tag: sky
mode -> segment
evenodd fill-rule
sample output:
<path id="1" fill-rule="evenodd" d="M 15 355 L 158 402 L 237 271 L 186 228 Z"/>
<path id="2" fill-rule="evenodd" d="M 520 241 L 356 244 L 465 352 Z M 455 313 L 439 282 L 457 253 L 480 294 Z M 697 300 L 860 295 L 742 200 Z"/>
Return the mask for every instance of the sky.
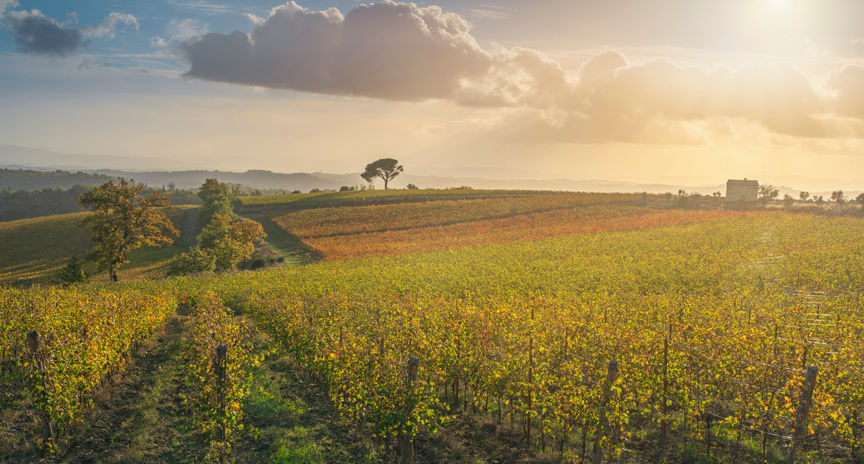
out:
<path id="1" fill-rule="evenodd" d="M 167 158 L 207 169 L 268 169 L 279 172 L 356 172 L 375 159 L 392 156 L 413 174 L 471 175 L 648 181 L 676 178 L 702 182 L 765 175 L 860 180 L 864 166 L 864 2 L 857 0 L 475 0 L 402 3 L 229 1 L 185 0 L 90 0 L 86 1 L 0 0 L 0 144 L 100 155 Z"/>

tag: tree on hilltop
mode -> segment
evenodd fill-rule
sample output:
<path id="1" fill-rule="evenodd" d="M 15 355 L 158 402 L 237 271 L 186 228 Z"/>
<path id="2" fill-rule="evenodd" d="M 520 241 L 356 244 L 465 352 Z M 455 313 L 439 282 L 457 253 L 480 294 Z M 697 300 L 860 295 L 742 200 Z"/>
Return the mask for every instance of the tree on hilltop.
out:
<path id="1" fill-rule="evenodd" d="M 138 195 L 146 186 L 142 184 L 136 185 L 133 180 L 127 181 L 121 177 L 116 183 L 112 180 L 81 195 L 76 199 L 79 209 L 90 207 L 93 211 L 81 220 L 81 227 L 89 227 L 89 236 L 95 247 L 86 255 L 87 260 L 96 263 L 98 271 L 108 271 L 111 281 L 117 282 L 117 269 L 128 261 L 128 253 L 144 245 L 153 246 L 171 245 L 174 240 L 164 235 L 165 231 L 175 236 L 180 233 L 160 209 L 165 208 L 173 209 L 170 204 L 170 196 L 155 189 L 148 197 Z"/>
<path id="2" fill-rule="evenodd" d="M 398 164 L 398 160 L 388 158 L 380 159 L 367 165 L 364 172 L 360 176 L 370 184 L 376 178 L 381 178 L 385 184 L 385 191 L 388 187 L 388 183 L 403 172 L 403 166 Z"/>

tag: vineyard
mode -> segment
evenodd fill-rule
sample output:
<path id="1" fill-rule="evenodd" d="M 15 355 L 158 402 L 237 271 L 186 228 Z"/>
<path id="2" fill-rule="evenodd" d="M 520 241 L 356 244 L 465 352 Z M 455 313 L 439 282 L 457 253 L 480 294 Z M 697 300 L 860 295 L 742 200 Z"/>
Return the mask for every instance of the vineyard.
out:
<path id="1" fill-rule="evenodd" d="M 0 257 L 0 284 L 15 284 L 52 283 L 57 272 L 73 255 L 81 257 L 87 253 L 91 247 L 86 231 L 78 227 L 79 221 L 86 213 L 74 213 L 13 221 L 0 223 L 0 248 L 4 249 Z M 160 248 L 148 247 L 133 251 L 130 265 L 123 268 L 120 273 L 126 278 L 142 279 L 164 274 L 172 257 L 187 248 L 178 236 L 173 246 Z M 183 210 L 169 212 L 168 216 L 179 230 L 183 229 Z"/>
<path id="2" fill-rule="evenodd" d="M 855 462 L 862 459 L 864 318 L 862 311 L 864 221 L 786 213 L 661 210 L 638 206 L 641 195 L 545 195 L 460 199 L 389 204 L 268 211 L 273 221 L 324 257 L 324 262 L 293 268 L 110 285 L 97 284 L 68 288 L 0 289 L 0 347 L 4 368 L 20 377 L 28 393 L 21 401 L 34 411 L 27 428 L 48 458 L 64 454 L 52 441 L 92 402 L 92 389 L 123 371 L 126 360 L 180 308 L 186 329 L 177 363 L 178 391 L 203 460 L 251 462 L 243 447 L 265 447 L 274 462 L 443 462 L 789 462 Z M 367 449 L 328 438 L 326 447 L 295 444 L 311 430 L 268 436 L 266 404 L 285 412 L 288 392 L 272 384 L 292 381 L 291 395 L 322 390 L 341 425 L 368 439 Z M 486 431 L 486 440 L 511 443 L 518 456 L 476 446 L 468 451 L 446 442 L 465 424 Z M 297 373 L 296 381 L 266 370 L 274 366 Z M 9 449 L 0 435 L 0 454 Z M 351 448 L 352 458 L 337 454 Z"/>

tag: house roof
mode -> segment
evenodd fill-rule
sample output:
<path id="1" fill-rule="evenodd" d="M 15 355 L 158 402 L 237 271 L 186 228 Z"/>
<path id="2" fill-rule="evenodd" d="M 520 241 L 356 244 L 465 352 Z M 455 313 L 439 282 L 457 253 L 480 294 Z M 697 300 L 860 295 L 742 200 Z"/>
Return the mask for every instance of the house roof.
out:
<path id="1" fill-rule="evenodd" d="M 745 179 L 743 180 L 731 179 L 727 181 L 727 185 L 751 186 L 755 186 L 758 187 L 759 183 L 755 180 L 749 180 Z"/>

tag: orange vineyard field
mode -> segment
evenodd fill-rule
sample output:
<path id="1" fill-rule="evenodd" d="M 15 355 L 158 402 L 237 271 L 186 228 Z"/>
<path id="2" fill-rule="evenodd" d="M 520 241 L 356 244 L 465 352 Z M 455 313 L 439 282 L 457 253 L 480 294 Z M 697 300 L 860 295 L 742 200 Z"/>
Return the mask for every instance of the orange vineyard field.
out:
<path id="1" fill-rule="evenodd" d="M 387 205 L 311 209 L 288 213 L 271 212 L 272 219 L 284 229 L 301 238 L 312 238 L 444 225 L 504 217 L 602 204 L 634 203 L 641 200 L 641 195 L 625 194 L 560 193 L 555 195 L 529 196 L 515 196 L 507 198 L 464 200 L 445 200 Z"/>
<path id="2" fill-rule="evenodd" d="M 558 196 L 486 200 L 450 201 L 379 206 L 332 208 L 274 215 L 273 220 L 289 233 L 300 237 L 320 255 L 329 260 L 418 253 L 499 243 L 539 240 L 563 236 L 611 231 L 631 230 L 649 227 L 697 222 L 748 213 L 712 211 L 658 210 L 641 207 L 601 203 L 633 201 L 634 195 L 575 195 L 570 197 Z"/>

